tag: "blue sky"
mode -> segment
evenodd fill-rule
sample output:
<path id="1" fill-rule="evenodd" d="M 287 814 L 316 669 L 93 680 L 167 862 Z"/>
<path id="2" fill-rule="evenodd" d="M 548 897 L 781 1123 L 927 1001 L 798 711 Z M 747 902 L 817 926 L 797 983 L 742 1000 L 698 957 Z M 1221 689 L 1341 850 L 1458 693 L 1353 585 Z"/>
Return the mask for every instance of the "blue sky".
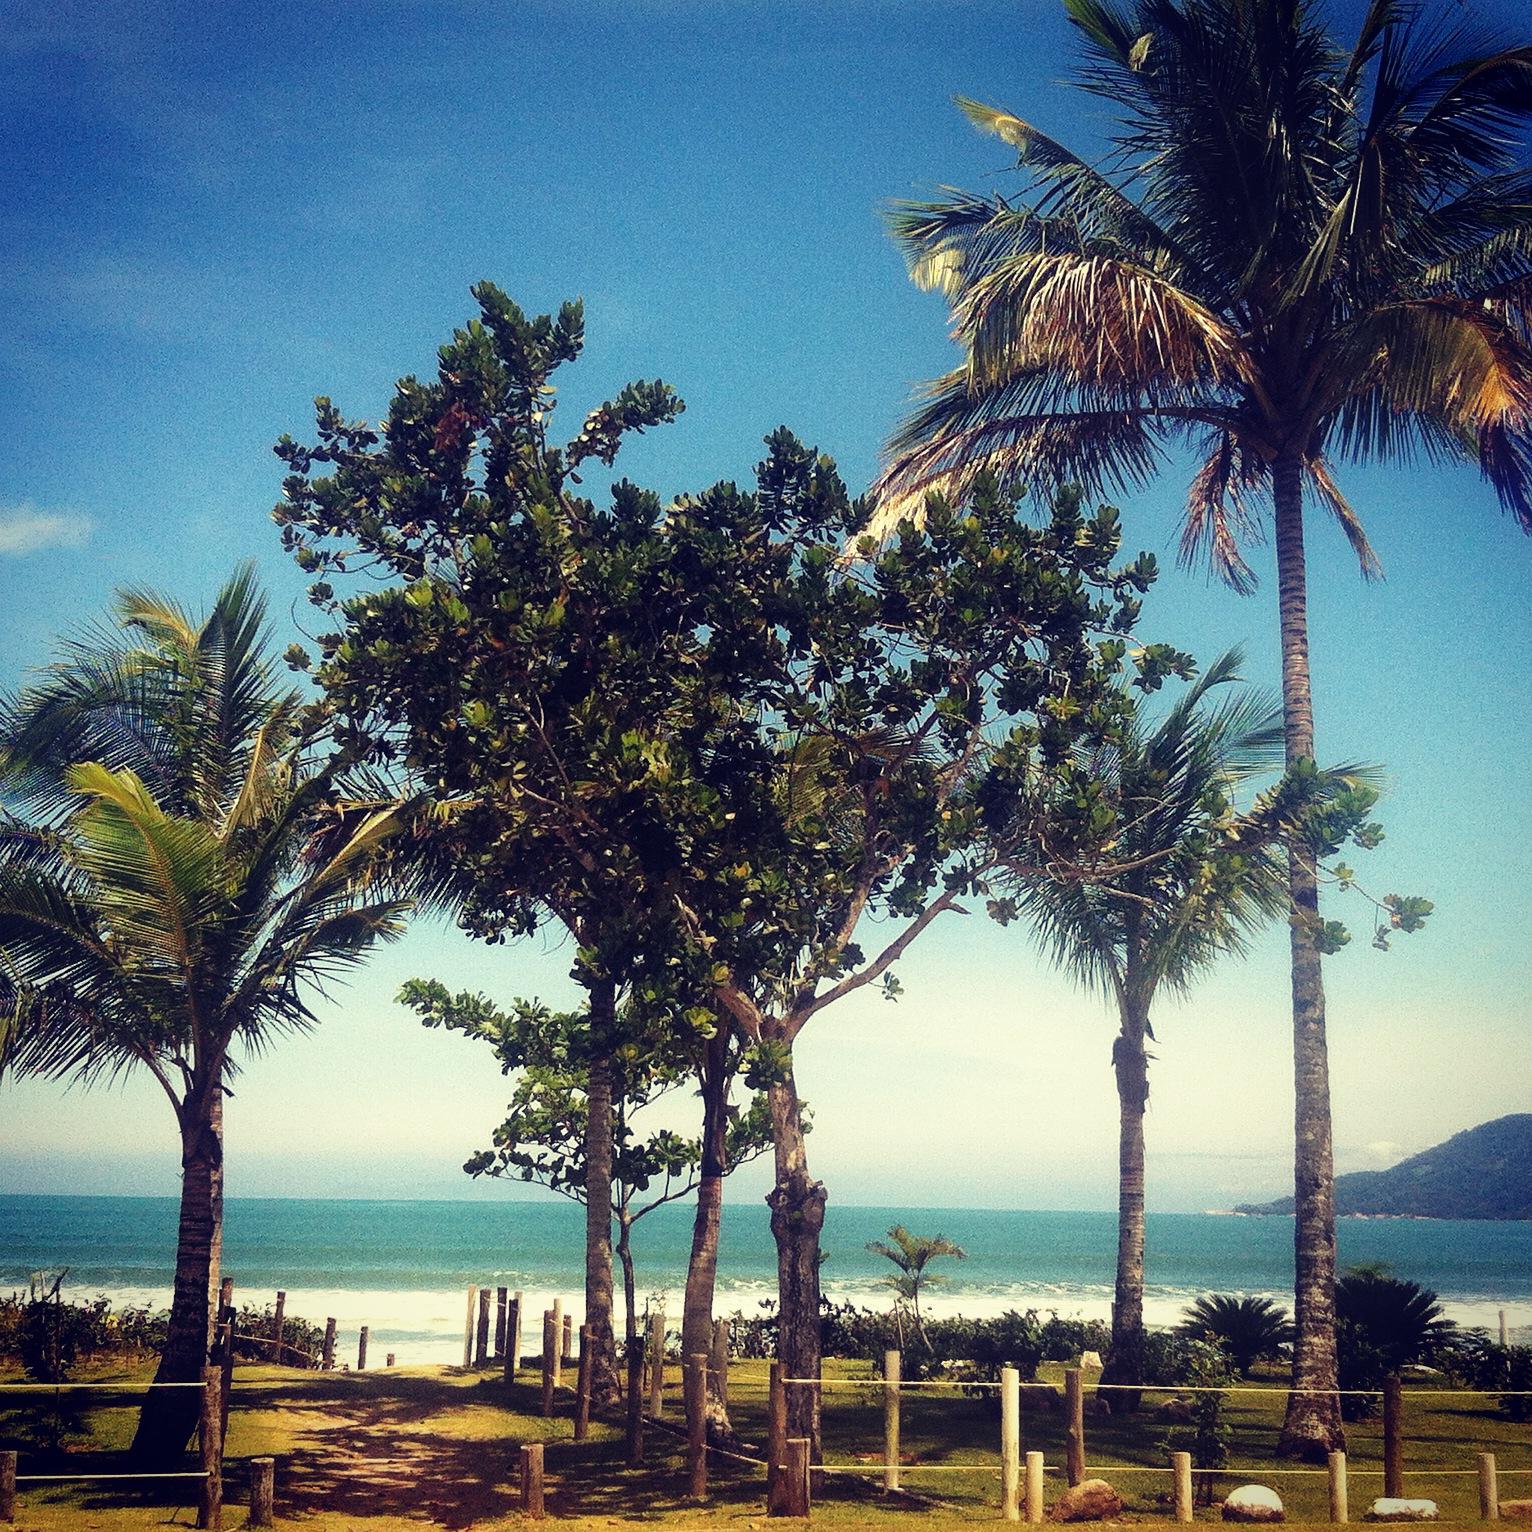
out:
<path id="1" fill-rule="evenodd" d="M 583 295 L 590 346 L 563 393 L 565 428 L 632 376 L 663 376 L 687 398 L 686 416 L 627 451 L 623 470 L 667 493 L 749 473 L 764 433 L 784 422 L 835 456 L 860 488 L 911 385 L 947 365 L 941 304 L 911 289 L 878 218 L 890 198 L 1012 185 L 1003 147 L 975 135 L 949 102 L 958 91 L 1007 106 L 1088 150 L 1101 132 L 1100 103 L 1066 87 L 1071 41 L 1056 0 L 1004 4 L 442 3 L 100 6 L 9 0 L 1 45 L 8 87 L 0 99 L 0 310 L 0 684 L 47 658 L 55 634 L 101 611 L 115 585 L 147 581 L 199 603 L 240 558 L 257 558 L 284 628 L 302 593 L 266 516 L 280 489 L 274 438 L 307 431 L 313 394 L 330 393 L 349 414 L 379 415 L 398 374 L 431 368 L 436 345 L 470 312 L 469 283 L 489 276 L 532 310 Z M 1532 550 L 1470 471 L 1351 471 L 1347 483 L 1386 564 L 1387 582 L 1364 587 L 1332 527 L 1314 526 L 1312 621 L 1321 754 L 1386 765 L 1388 842 L 1361 869 L 1376 888 L 1428 893 L 1439 907 L 1428 932 L 1382 957 L 1360 942 L 1330 963 L 1338 1150 L 1343 1166 L 1370 1166 L 1531 1101 L 1525 727 L 1532 699 L 1521 623 Z M 1107 1018 L 1038 962 L 1021 935 L 966 922 L 933 932 L 904 965 L 905 1001 L 858 1000 L 815 1019 L 799 1070 L 818 1111 L 815 1166 L 843 1201 L 1108 1206 L 1115 1158 Z M 319 1032 L 253 1064 L 230 1111 L 232 1192 L 455 1194 L 469 1189 L 455 1167 L 496 1120 L 504 1084 L 464 1043 L 419 1031 L 389 1001 L 399 979 L 421 972 L 510 993 L 566 994 L 569 955 L 552 937 L 485 953 L 447 932 L 420 929 L 338 996 Z M 1281 933 L 1164 1015 L 1150 1134 L 1152 1203 L 1204 1207 L 1284 1189 L 1291 1114 Z M 3 1189 L 168 1190 L 176 1174 L 168 1114 L 145 1086 L 92 1095 L 25 1083 L 0 1087 Z M 1181 477 L 1174 475 L 1123 502 L 1129 544 L 1158 551 L 1167 572 L 1148 603 L 1141 632 L 1209 654 L 1243 641 L 1254 680 L 1276 680 L 1272 581 L 1246 600 L 1173 565 Z M 1517 0 L 1476 0 L 1462 8 L 1508 27 Z"/>

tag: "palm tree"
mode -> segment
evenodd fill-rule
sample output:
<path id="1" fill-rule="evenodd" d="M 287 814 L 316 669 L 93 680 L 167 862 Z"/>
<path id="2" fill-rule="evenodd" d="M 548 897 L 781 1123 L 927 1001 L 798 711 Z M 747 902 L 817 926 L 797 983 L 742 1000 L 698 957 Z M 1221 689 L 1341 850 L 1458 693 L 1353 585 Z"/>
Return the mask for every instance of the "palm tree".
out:
<path id="1" fill-rule="evenodd" d="M 257 1050 L 314 1020 L 304 990 L 350 970 L 376 939 L 398 934 L 405 906 L 369 887 L 379 848 L 399 822 L 393 807 L 345 807 L 345 783 L 320 759 L 299 694 L 277 685 L 267 651 L 263 601 L 247 568 L 226 585 L 203 622 L 154 594 L 127 591 L 117 600 L 117 631 L 97 631 L 67 645 L 59 661 L 0 716 L 0 944 L 1 1066 L 19 1074 L 93 1082 L 143 1068 L 172 1104 L 181 1143 L 182 1185 L 173 1300 L 157 1382 L 195 1381 L 207 1359 L 220 1271 L 223 1189 L 223 1101 L 238 1049 Z M 148 1393 L 134 1450 L 156 1461 L 180 1454 L 197 1415 L 196 1396 L 187 1389 Z"/>
<path id="2" fill-rule="evenodd" d="M 1186 1335 L 1215 1344 L 1228 1356 L 1231 1365 L 1240 1376 L 1247 1378 L 1257 1362 L 1278 1356 L 1291 1339 L 1291 1324 L 1286 1310 L 1267 1298 L 1222 1294 L 1201 1296 L 1185 1309 L 1181 1329 Z"/>
<path id="3" fill-rule="evenodd" d="M 1213 706 L 1213 694 L 1237 681 L 1241 655 L 1233 650 L 1217 659 L 1158 722 L 1149 717 L 1136 691 L 1124 698 L 1124 719 L 1117 741 L 1091 750 L 1082 764 L 1088 777 L 1101 785 L 1112 816 L 1110 868 L 1102 879 L 1058 877 L 1055 857 L 1033 837 L 1022 839 L 1020 869 L 1012 874 L 1018 903 L 1056 963 L 1085 985 L 1104 992 L 1115 1004 L 1119 1024 L 1111 1055 L 1119 1101 L 1119 1226 L 1112 1344 L 1103 1382 L 1134 1385 L 1143 1381 L 1144 1338 L 1145 1174 L 1144 1118 L 1149 1094 L 1151 1012 L 1162 987 L 1183 992 L 1223 956 L 1244 951 L 1248 935 L 1286 908 L 1285 866 L 1277 843 L 1285 823 L 1268 798 L 1259 804 L 1260 819 L 1235 814 L 1233 796 L 1251 777 L 1281 762 L 1281 713 L 1273 699 L 1242 691 Z M 1114 1406 L 1135 1407 L 1136 1395 L 1114 1396 Z M 1051 817 L 1043 806 L 1044 833 Z"/>
<path id="4" fill-rule="evenodd" d="M 1407 0 L 1370 0 L 1354 45 L 1342 48 L 1301 0 L 1064 0 L 1085 47 L 1084 88 L 1111 101 L 1122 120 L 1104 166 L 1094 166 L 1013 113 L 961 100 L 970 119 L 1013 145 L 1031 179 L 1016 198 L 959 194 L 897 208 L 892 221 L 916 281 L 946 293 L 964 355 L 896 433 L 877 493 L 885 532 L 936 487 L 955 494 L 982 471 L 1039 483 L 1073 478 L 1090 491 L 1146 482 L 1172 443 L 1197 452 L 1182 543 L 1242 590 L 1254 580 L 1239 547 L 1267 496 L 1274 516 L 1287 760 L 1313 759 L 1303 512 L 1306 492 L 1338 520 L 1367 575 L 1379 569 L 1360 520 L 1337 485 L 1337 461 L 1433 459 L 1475 462 L 1524 531 L 1532 532 L 1532 179 L 1521 157 L 1532 104 L 1532 46 L 1502 46 L 1425 18 Z M 1283 1450 L 1312 1457 L 1341 1442 L 1335 1387 L 1332 1142 L 1316 867 L 1301 849 L 1289 861 L 1295 1078 L 1296 1346 Z"/>
<path id="5" fill-rule="evenodd" d="M 888 1229 L 888 1241 L 870 1241 L 866 1247 L 869 1252 L 883 1256 L 895 1265 L 897 1271 L 882 1280 L 896 1293 L 896 1301 L 910 1304 L 915 1329 L 928 1353 L 933 1349 L 925 1329 L 920 1305 L 922 1290 L 945 1282 L 943 1275 L 927 1270 L 932 1261 L 943 1258 L 966 1259 L 966 1250 L 942 1235 L 916 1236 L 900 1223 Z"/>

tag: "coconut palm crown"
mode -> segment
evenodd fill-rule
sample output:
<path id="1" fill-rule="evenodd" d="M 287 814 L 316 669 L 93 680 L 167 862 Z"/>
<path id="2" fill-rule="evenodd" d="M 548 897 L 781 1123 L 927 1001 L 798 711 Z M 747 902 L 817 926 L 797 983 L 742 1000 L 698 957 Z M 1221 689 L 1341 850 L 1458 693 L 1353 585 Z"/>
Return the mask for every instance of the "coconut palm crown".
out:
<path id="1" fill-rule="evenodd" d="M 1335 479 L 1338 460 L 1427 457 L 1474 461 L 1523 528 L 1532 533 L 1532 173 L 1522 161 L 1532 104 L 1532 46 L 1499 47 L 1455 29 L 1425 27 L 1400 0 L 1373 0 L 1352 50 L 1340 51 L 1301 0 L 1065 0 L 1087 51 L 1082 84 L 1125 114 L 1105 165 L 1095 167 L 1012 112 L 960 99 L 969 118 L 1014 146 L 1030 179 L 1018 197 L 962 195 L 896 207 L 891 222 L 917 282 L 946 294 L 964 357 L 896 432 L 878 489 L 881 527 L 889 527 L 933 486 L 954 493 L 985 469 L 1012 481 L 1078 480 L 1090 491 L 1146 482 L 1170 443 L 1191 445 L 1201 461 L 1189 494 L 1184 542 L 1242 588 L 1254 579 L 1239 544 L 1256 527 L 1257 497 L 1288 466 L 1339 520 L 1368 573 L 1378 568 L 1362 527 Z"/>

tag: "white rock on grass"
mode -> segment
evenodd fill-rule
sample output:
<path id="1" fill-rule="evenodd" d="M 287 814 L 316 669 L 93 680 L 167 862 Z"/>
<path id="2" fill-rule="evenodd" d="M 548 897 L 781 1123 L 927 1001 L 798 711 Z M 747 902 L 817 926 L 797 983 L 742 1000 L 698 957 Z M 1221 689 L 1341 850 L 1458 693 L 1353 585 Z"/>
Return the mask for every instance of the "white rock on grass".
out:
<path id="1" fill-rule="evenodd" d="M 1224 1520 L 1247 1523 L 1278 1523 L 1284 1521 L 1284 1511 L 1281 1499 L 1275 1491 L 1264 1486 L 1252 1484 L 1241 1486 L 1230 1493 L 1224 1501 L 1222 1515 Z"/>
<path id="2" fill-rule="evenodd" d="M 1375 1499 L 1365 1519 L 1376 1522 L 1406 1522 L 1433 1521 L 1438 1519 L 1437 1503 L 1429 1499 L 1389 1498 Z"/>

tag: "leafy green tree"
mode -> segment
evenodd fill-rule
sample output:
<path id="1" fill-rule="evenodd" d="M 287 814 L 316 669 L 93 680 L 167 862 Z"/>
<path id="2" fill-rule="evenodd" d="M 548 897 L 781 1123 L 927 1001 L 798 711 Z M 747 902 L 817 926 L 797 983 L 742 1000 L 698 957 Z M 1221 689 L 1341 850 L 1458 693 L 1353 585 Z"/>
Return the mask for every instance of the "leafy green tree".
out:
<path id="1" fill-rule="evenodd" d="M 756 608 L 762 552 L 735 537 L 739 494 L 726 484 L 685 508 L 619 481 L 604 510 L 578 492 L 582 474 L 611 465 L 624 434 L 673 419 L 683 406 L 664 383 L 635 383 L 593 412 L 566 446 L 549 443 L 555 372 L 583 348 L 580 306 L 532 320 L 490 283 L 474 288 L 480 312 L 441 349 L 435 381 L 402 378 L 382 427 L 346 421 L 327 399 L 318 400 L 315 445 L 278 444 L 290 471 L 275 518 L 298 562 L 317 576 L 310 595 L 333 626 L 320 637 L 318 677 L 344 743 L 357 758 L 426 785 L 436 801 L 433 832 L 412 848 L 436 897 L 453 905 L 468 932 L 494 942 L 556 920 L 576 941 L 573 975 L 588 993 L 586 1315 L 594 1338 L 596 1398 L 618 1397 L 612 1331 L 612 1062 L 625 1043 L 618 1007 L 641 989 L 681 994 L 672 929 L 679 892 L 694 898 L 730 776 L 755 779 L 761 762 L 747 723 L 754 675 L 776 663 L 777 634 Z M 717 1027 L 711 1012 L 679 1001 L 672 1022 L 698 1045 Z M 367 569 L 374 578 L 343 601 L 332 582 Z"/>
<path id="2" fill-rule="evenodd" d="M 897 210 L 893 222 L 916 281 L 946 294 L 965 354 L 896 433 L 879 490 L 881 526 L 892 527 L 934 486 L 956 494 L 980 472 L 1038 484 L 1078 481 L 1091 493 L 1148 481 L 1168 446 L 1188 445 L 1202 462 L 1191 485 L 1183 544 L 1244 590 L 1255 578 L 1241 551 L 1267 498 L 1274 517 L 1287 761 L 1315 759 L 1306 608 L 1305 495 L 1336 517 L 1367 575 L 1379 568 L 1360 521 L 1336 480 L 1340 460 L 1430 458 L 1474 462 L 1524 530 L 1532 532 L 1532 202 L 1524 126 L 1532 115 L 1532 46 L 1504 46 L 1394 0 L 1371 0 L 1349 49 L 1326 32 L 1320 10 L 1288 0 L 1065 0 L 1084 47 L 1084 87 L 1110 101 L 1121 122 L 1102 169 L 1010 112 L 960 100 L 971 120 L 1015 147 L 1028 180 L 1017 197 L 959 194 Z M 1321 957 L 1331 933 L 1320 915 L 1315 860 L 1299 846 L 1289 864 L 1296 1103 L 1296 1348 L 1283 1450 L 1318 1457 L 1342 1441 L 1335 1399 L 1333 1153 Z M 1390 913 L 1404 927 L 1414 918 L 1408 905 Z"/>
<path id="3" fill-rule="evenodd" d="M 1231 1430 L 1225 1415 L 1227 1394 L 1223 1386 L 1230 1382 L 1228 1363 L 1221 1348 L 1193 1341 L 1189 1343 L 1182 1382 L 1196 1389 L 1187 1405 L 1188 1419 L 1169 1428 L 1161 1441 L 1165 1454 L 1187 1451 L 1195 1468 L 1202 1471 L 1195 1499 L 1203 1505 L 1212 1504 L 1215 1472 L 1226 1464 Z"/>
<path id="4" fill-rule="evenodd" d="M 1287 1311 L 1268 1298 L 1225 1294 L 1213 1294 L 1200 1297 L 1185 1309 L 1180 1329 L 1188 1336 L 1215 1344 L 1228 1358 L 1238 1376 L 1248 1377 L 1257 1362 L 1278 1357 L 1292 1340 L 1292 1325 Z"/>
<path id="5" fill-rule="evenodd" d="M 686 908 L 699 947 L 716 966 L 716 1002 L 751 1043 L 774 1119 L 776 1184 L 769 1198 L 778 1253 L 779 1355 L 793 1376 L 816 1377 L 820 1364 L 819 1238 L 826 1202 L 825 1186 L 810 1173 L 792 1056 L 803 1028 L 825 1008 L 873 983 L 897 996 L 894 966 L 912 943 L 970 895 L 985 897 L 995 858 L 987 833 L 990 817 L 1015 798 L 1018 783 L 1058 776 L 1093 794 L 1071 750 L 1078 740 L 1104 737 L 1116 724 L 1122 695 L 1117 686 L 1141 592 L 1155 574 L 1151 557 L 1116 566 L 1119 516 L 1108 507 L 1086 516 L 1078 494 L 1060 494 L 1044 527 L 1024 522 L 1011 499 L 982 484 L 961 508 L 936 500 L 920 529 L 908 524 L 881 550 L 860 537 L 866 508 L 852 504 L 829 462 L 778 436 L 758 477 L 756 506 L 774 512 L 787 551 L 784 605 L 799 643 L 787 651 L 773 709 L 759 715 L 777 819 L 761 818 L 727 874 L 733 904 L 716 903 L 714 917 Z M 1163 645 L 1144 645 L 1132 661 L 1139 685 L 1152 687 L 1190 662 Z M 805 1389 L 790 1399 L 790 1430 L 818 1442 L 817 1391 Z M 877 946 L 864 951 L 859 942 L 878 916 L 885 924 Z M 859 548 L 860 563 L 840 556 L 847 539 Z"/>
<path id="6" fill-rule="evenodd" d="M 202 620 L 152 592 L 125 591 L 115 605 L 115 627 L 72 640 L 36 683 L 6 704 L 0 726 L 0 971 L 6 975 L 7 1046 L 0 1064 L 17 1074 L 94 1083 L 142 1068 L 164 1089 L 181 1141 L 182 1185 L 173 1300 L 157 1382 L 193 1382 L 206 1362 L 219 1280 L 224 1182 L 223 1103 L 240 1051 L 260 1051 L 286 1032 L 314 1024 L 309 992 L 345 976 L 379 940 L 399 934 L 406 908 L 373 881 L 381 849 L 402 821 L 391 805 L 368 807 L 326 753 L 299 694 L 275 680 L 261 596 L 248 568 L 229 581 Z M 133 1446 L 139 1455 L 158 1460 L 179 1455 L 197 1418 L 196 1395 L 188 1389 L 149 1392 Z"/>
<path id="7" fill-rule="evenodd" d="M 925 1328 L 920 1306 L 922 1290 L 945 1283 L 944 1275 L 927 1269 L 932 1261 L 940 1259 L 965 1259 L 967 1252 L 959 1245 L 943 1236 L 916 1236 L 900 1224 L 896 1224 L 888 1230 L 887 1241 L 870 1241 L 866 1247 L 869 1252 L 886 1257 L 898 1270 L 881 1280 L 896 1294 L 896 1315 L 904 1303 L 909 1305 L 916 1330 L 928 1352 L 933 1350 Z"/>
<path id="8" fill-rule="evenodd" d="M 439 982 L 411 980 L 399 995 L 431 1027 L 440 1027 L 489 1043 L 505 1074 L 517 1074 L 508 1113 L 493 1135 L 493 1146 L 471 1155 L 463 1168 L 469 1174 L 534 1182 L 583 1204 L 587 1194 L 585 1147 L 587 1055 L 591 1031 L 585 1016 L 554 1013 L 537 1004 L 518 1000 L 505 1012 L 477 993 L 452 995 Z M 612 1208 L 618 1235 L 614 1246 L 623 1272 L 627 1342 L 637 1339 L 636 1279 L 631 1245 L 634 1225 L 646 1214 L 697 1191 L 703 1174 L 703 1142 L 663 1128 L 641 1135 L 633 1124 L 638 1114 L 695 1079 L 694 1062 L 675 1051 L 674 1039 L 661 1032 L 643 1044 L 628 1043 L 614 1061 L 613 1104 Z M 744 1110 L 727 1114 L 724 1150 L 726 1172 L 770 1149 L 770 1132 L 764 1099 L 757 1095 Z"/>

